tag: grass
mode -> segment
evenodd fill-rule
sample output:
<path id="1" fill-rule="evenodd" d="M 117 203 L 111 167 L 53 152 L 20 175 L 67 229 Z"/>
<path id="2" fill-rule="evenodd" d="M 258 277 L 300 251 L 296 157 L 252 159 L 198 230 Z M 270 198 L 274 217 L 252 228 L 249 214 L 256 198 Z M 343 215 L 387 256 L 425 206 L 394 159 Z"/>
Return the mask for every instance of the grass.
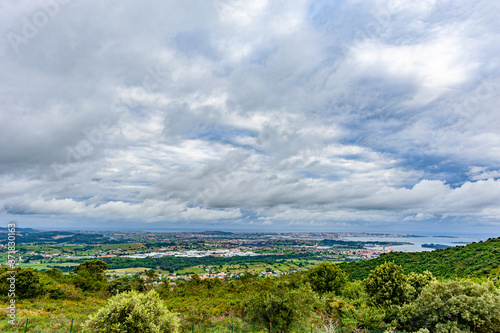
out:
<path id="1" fill-rule="evenodd" d="M 94 246 L 94 248 L 99 249 L 104 251 L 120 249 L 124 251 L 135 250 L 143 248 L 146 249 L 145 245 L 142 243 L 120 243 L 116 244 L 101 244 L 98 246 Z"/>
<path id="2" fill-rule="evenodd" d="M 108 270 L 106 271 L 106 275 L 114 275 L 123 276 L 128 274 L 129 273 L 133 275 L 138 273 L 142 273 L 145 271 L 149 271 L 150 269 L 151 268 L 141 267 L 132 267 L 130 268 L 114 269 Z M 154 271 L 158 273 L 164 274 L 168 273 L 167 271 L 157 270 Z M 145 276 L 146 275 L 142 276 L 145 277 Z"/>
<path id="3" fill-rule="evenodd" d="M 51 268 L 47 266 L 76 266 L 80 264 L 81 263 L 63 261 L 65 262 L 50 262 L 48 263 L 46 262 L 38 264 L 28 263 L 21 263 L 20 266 L 21 267 L 25 268 L 29 267 L 40 270 L 46 270 Z"/>
<path id="4" fill-rule="evenodd" d="M 20 300 L 16 302 L 17 312 L 16 317 L 17 321 L 14 327 L 7 322 L 7 315 L 5 311 L 0 312 L 0 332 L 24 332 L 26 321 L 28 317 L 28 328 L 27 332 L 41 332 L 45 333 L 64 332 L 69 332 L 71 327 L 71 320 L 73 320 L 73 332 L 81 331 L 81 326 L 90 314 L 94 313 L 106 303 L 107 298 L 99 297 L 90 295 L 79 300 L 52 300 L 42 299 Z M 0 302 L 3 309 L 7 308 L 7 303 L 4 301 Z"/>

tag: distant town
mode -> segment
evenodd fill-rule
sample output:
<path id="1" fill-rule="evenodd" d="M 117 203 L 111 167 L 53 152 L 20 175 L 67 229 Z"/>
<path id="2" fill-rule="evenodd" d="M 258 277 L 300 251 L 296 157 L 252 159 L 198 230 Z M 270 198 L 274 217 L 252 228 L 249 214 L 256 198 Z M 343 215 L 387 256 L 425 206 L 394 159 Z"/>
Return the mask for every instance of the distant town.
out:
<path id="1" fill-rule="evenodd" d="M 110 278 L 125 275 L 139 275 L 153 269 L 157 275 L 154 283 L 160 283 L 164 280 L 172 281 L 190 279 L 193 274 L 197 274 L 201 278 L 235 278 L 247 273 L 268 276 L 276 276 L 292 273 L 306 269 L 323 260 L 338 262 L 367 260 L 392 251 L 392 246 L 407 244 L 403 239 L 411 235 L 354 233 L 261 233 L 249 232 L 235 233 L 220 231 L 190 232 L 92 231 L 42 231 L 22 228 L 17 230 L 16 265 L 23 267 L 30 267 L 43 271 L 54 267 L 68 273 L 82 261 L 97 259 L 105 261 L 109 266 L 108 274 Z M 375 236 L 382 238 L 400 238 L 400 242 L 389 241 L 369 242 L 347 240 L 346 237 L 366 237 Z M 0 244 L 0 248 L 7 246 L 5 242 Z"/>

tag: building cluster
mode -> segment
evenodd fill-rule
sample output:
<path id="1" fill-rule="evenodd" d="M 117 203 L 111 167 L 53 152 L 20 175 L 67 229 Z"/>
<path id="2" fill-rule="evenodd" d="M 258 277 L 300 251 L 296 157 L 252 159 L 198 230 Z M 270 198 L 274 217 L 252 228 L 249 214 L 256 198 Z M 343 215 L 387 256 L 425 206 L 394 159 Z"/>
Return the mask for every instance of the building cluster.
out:
<path id="1" fill-rule="evenodd" d="M 167 256 L 184 257 L 204 257 L 209 256 L 222 257 L 245 256 L 255 256 L 260 254 L 249 251 L 242 251 L 238 249 L 227 249 L 205 250 L 197 250 L 175 251 L 165 251 L 165 248 L 160 248 L 158 252 L 141 253 L 137 254 L 129 255 L 123 255 L 120 257 L 125 257 L 138 259 L 145 258 L 158 258 Z"/>
<path id="2" fill-rule="evenodd" d="M 198 276 L 201 280 L 217 278 L 218 279 L 228 279 L 237 278 L 242 276 L 248 273 L 253 274 L 257 274 L 260 276 L 275 277 L 290 274 L 301 271 L 298 269 L 294 269 L 290 268 L 287 272 L 277 271 L 269 271 L 263 270 L 259 272 L 252 270 L 244 273 L 242 272 L 221 272 L 213 273 L 209 272 L 202 274 L 198 274 Z M 187 274 L 181 275 L 174 273 L 170 275 L 164 275 L 163 278 L 164 280 L 168 280 L 170 285 L 175 285 L 175 281 L 183 280 L 187 281 L 191 280 L 194 274 Z M 155 284 L 160 284 L 163 282 L 159 281 L 157 282 L 152 282 Z M 162 275 L 160 273 L 159 277 L 160 281 L 162 279 Z"/>

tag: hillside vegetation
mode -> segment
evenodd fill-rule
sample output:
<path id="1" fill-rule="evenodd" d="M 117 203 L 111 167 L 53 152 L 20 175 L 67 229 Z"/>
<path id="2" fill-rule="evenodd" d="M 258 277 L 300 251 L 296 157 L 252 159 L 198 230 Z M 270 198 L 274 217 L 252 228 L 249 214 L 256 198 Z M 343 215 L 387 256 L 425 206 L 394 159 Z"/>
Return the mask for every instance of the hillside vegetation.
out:
<path id="1" fill-rule="evenodd" d="M 357 280 L 365 279 L 369 275 L 371 270 L 386 262 L 393 262 L 401 266 L 405 271 L 410 272 L 423 273 L 425 270 L 431 272 L 435 277 L 442 278 L 481 277 L 492 277 L 497 276 L 500 272 L 500 238 L 493 238 L 483 242 L 474 243 L 467 245 L 435 250 L 431 252 L 408 253 L 394 252 L 382 255 L 378 258 L 361 262 L 345 263 L 340 265 L 343 270 L 348 273 L 350 280 Z"/>
<path id="2" fill-rule="evenodd" d="M 360 263 L 336 264 L 325 260 L 308 270 L 280 276 L 263 277 L 248 272 L 232 279 L 206 278 L 191 273 L 188 280 L 161 278 L 153 268 L 142 275 L 124 276 L 108 279 L 109 264 L 100 260 L 85 261 L 66 274 L 55 268 L 41 272 L 30 268 L 0 266 L 0 304 L 5 310 L 0 312 L 0 332 L 21 332 L 26 330 L 34 332 L 59 332 L 63 331 L 84 332 L 164 332 L 168 333 L 195 332 L 223 333 L 228 331 L 255 333 L 271 332 L 292 333 L 314 332 L 329 333 L 346 329 L 366 333 L 370 330 L 427 333 L 459 332 L 500 333 L 500 297 L 499 262 L 500 238 L 465 246 L 423 253 L 394 253 Z M 13 303 L 18 308 L 9 310 Z"/>

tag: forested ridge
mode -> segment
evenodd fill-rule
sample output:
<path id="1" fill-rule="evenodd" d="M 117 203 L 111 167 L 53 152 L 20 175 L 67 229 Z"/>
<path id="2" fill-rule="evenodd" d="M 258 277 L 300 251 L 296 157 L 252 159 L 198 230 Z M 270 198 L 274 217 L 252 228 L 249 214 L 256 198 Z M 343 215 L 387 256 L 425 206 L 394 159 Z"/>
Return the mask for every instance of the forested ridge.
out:
<path id="1" fill-rule="evenodd" d="M 405 271 L 420 273 L 427 271 L 431 272 L 435 277 L 444 278 L 477 277 L 498 276 L 500 269 L 500 237 L 488 239 L 487 241 L 474 243 L 464 246 L 451 247 L 444 249 L 439 249 L 429 252 L 415 252 L 411 253 L 395 252 L 384 254 L 377 258 L 361 262 L 344 263 L 340 264 L 341 268 L 348 274 L 351 280 L 360 280 L 366 278 L 374 268 L 386 262 L 392 262 L 402 266 Z"/>

